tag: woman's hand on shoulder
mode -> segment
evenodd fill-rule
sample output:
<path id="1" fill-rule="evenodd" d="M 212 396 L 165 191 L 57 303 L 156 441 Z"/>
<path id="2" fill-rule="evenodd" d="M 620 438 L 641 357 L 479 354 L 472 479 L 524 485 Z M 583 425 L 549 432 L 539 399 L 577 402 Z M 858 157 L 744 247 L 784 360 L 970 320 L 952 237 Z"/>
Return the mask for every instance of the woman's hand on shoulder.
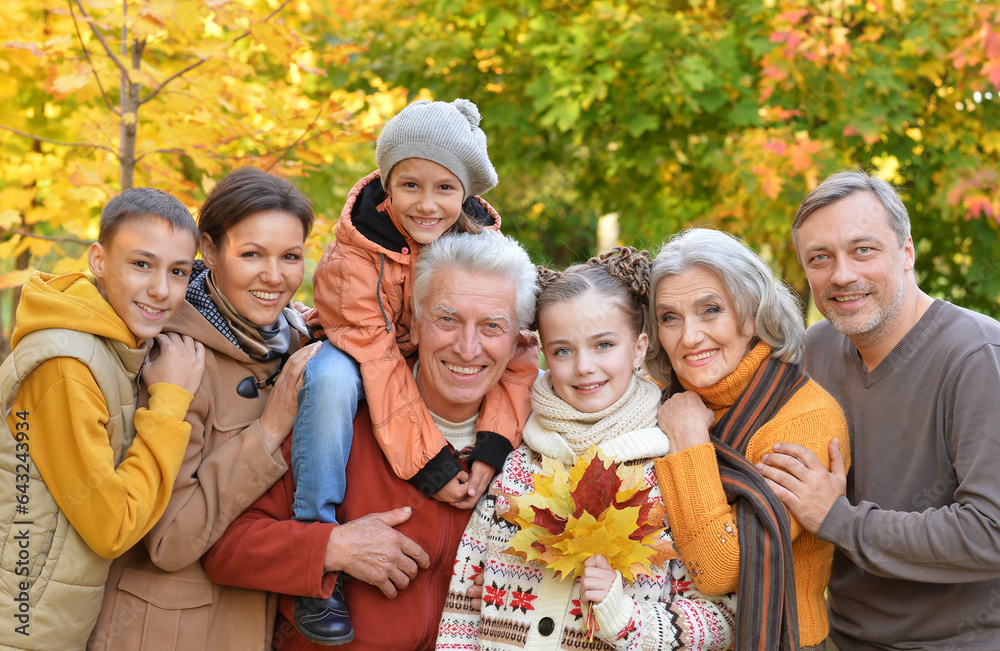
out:
<path id="1" fill-rule="evenodd" d="M 300 349 L 290 356 L 267 397 L 264 410 L 260 418 L 265 444 L 269 452 L 273 454 L 282 444 L 292 430 L 298 407 L 298 394 L 303 384 L 304 371 L 307 363 L 318 351 L 322 342 L 316 342 Z"/>
<path id="2" fill-rule="evenodd" d="M 715 421 L 715 415 L 703 402 L 700 396 L 691 390 L 673 395 L 660 405 L 657 411 L 657 425 L 669 437 L 671 455 L 690 447 L 710 442 L 709 432 Z"/>
<path id="3" fill-rule="evenodd" d="M 174 333 L 160 333 L 155 338 L 155 345 L 142 369 L 142 378 L 147 386 L 162 382 L 173 384 L 192 394 L 196 393 L 201 383 L 205 365 L 205 349 L 203 344 L 186 335 Z"/>

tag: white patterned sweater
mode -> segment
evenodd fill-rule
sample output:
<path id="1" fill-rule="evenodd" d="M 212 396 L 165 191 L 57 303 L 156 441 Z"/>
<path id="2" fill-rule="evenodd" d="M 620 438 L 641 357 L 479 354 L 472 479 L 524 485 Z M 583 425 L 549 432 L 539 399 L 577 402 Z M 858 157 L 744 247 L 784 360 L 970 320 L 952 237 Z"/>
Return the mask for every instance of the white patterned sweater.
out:
<path id="1" fill-rule="evenodd" d="M 709 597 L 697 591 L 682 561 L 668 561 L 654 576 L 638 575 L 634 586 L 623 582 L 620 576 L 603 602 L 593 608 L 600 628 L 591 642 L 584 631 L 578 580 L 560 580 L 540 562 L 526 562 L 518 556 L 504 553 L 518 528 L 497 515 L 509 509 L 509 502 L 501 493 L 523 495 L 534 491 L 532 472 L 541 471 L 542 456 L 522 444 L 509 456 L 501 472 L 477 506 L 461 539 L 435 648 L 454 651 L 532 649 L 616 649 L 629 651 L 671 649 L 727 650 L 731 642 L 736 596 Z M 652 462 L 657 457 L 625 460 L 626 465 L 642 464 L 646 481 L 653 487 L 649 499 L 661 498 Z M 473 610 L 465 592 L 479 574 L 485 575 L 482 612 Z M 650 436 L 665 437 L 658 429 L 648 430 Z M 667 527 L 661 538 L 672 541 Z"/>

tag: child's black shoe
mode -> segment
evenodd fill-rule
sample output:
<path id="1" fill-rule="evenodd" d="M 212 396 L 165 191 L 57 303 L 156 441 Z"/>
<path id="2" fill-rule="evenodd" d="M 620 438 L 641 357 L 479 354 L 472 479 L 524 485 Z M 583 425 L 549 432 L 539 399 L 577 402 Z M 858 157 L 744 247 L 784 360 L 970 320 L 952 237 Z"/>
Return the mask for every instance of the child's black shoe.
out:
<path id="1" fill-rule="evenodd" d="M 304 597 L 296 597 L 293 610 L 296 629 L 307 639 L 319 645 L 330 646 L 349 643 L 354 639 L 354 633 L 344 597 L 342 586 L 343 573 L 338 578 L 331 597 L 327 599 Z"/>

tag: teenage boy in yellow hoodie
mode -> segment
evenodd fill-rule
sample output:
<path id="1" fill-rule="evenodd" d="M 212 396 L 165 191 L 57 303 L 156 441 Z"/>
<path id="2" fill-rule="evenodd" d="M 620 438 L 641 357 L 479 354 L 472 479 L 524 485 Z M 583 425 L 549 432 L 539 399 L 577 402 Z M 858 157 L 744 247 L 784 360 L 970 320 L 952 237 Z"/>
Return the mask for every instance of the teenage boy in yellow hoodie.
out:
<path id="1" fill-rule="evenodd" d="M 190 338 L 159 332 L 183 302 L 200 233 L 189 211 L 172 195 L 149 188 L 134 188 L 109 201 L 102 212 L 99 240 L 89 250 L 91 276 L 77 272 L 58 276 L 36 272 L 23 288 L 12 336 L 13 351 L 0 367 L 0 402 L 9 432 L 0 432 L 0 649 L 83 649 L 96 620 L 110 562 L 140 540 L 163 513 L 186 448 L 191 427 L 183 419 L 204 371 L 204 349 Z M 136 409 L 139 370 L 151 394 L 148 408 Z"/>

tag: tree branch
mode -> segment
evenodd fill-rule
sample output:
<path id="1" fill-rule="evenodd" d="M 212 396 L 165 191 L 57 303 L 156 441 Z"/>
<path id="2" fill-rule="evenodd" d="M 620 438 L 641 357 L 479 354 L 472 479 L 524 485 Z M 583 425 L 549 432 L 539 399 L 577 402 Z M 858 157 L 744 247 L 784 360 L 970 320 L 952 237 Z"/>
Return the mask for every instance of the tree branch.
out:
<path id="1" fill-rule="evenodd" d="M 80 244 L 88 247 L 93 242 L 84 240 L 78 238 L 58 236 L 49 236 L 39 235 L 24 231 L 0 226 L 0 232 L 4 232 L 19 235 L 23 237 L 33 238 L 47 241 Z"/>
<path id="2" fill-rule="evenodd" d="M 191 70 L 210 60 L 206 58 L 202 58 L 164 80 L 149 96 L 139 102 L 140 106 L 150 101 L 158 95 L 171 81 L 182 76 Z M 262 24 L 267 22 L 284 8 L 292 0 L 284 0 L 281 4 L 258 24 Z M 251 30 L 247 29 L 244 33 L 239 36 L 232 41 L 234 44 L 251 33 Z"/>
<path id="3" fill-rule="evenodd" d="M 209 59 L 202 58 L 164 80 L 148 97 L 139 101 L 140 106 L 150 101 L 154 98 L 172 81 L 208 61 Z"/>
<path id="4" fill-rule="evenodd" d="M 123 74 L 128 75 L 128 70 L 114 53 L 96 26 L 92 18 L 87 13 L 82 5 L 81 0 L 74 0 L 76 3 L 81 13 L 86 19 L 91 29 L 95 36 L 101 44 L 108 55 Z"/>
<path id="5" fill-rule="evenodd" d="M 317 123 L 324 112 L 324 106 L 321 104 L 319 111 L 310 124 L 297 139 L 281 152 L 269 166 L 264 171 L 269 171 L 283 159 L 290 152 L 303 141 L 303 140 Z"/>
<path id="6" fill-rule="evenodd" d="M 284 0 L 281 4 L 260 22 L 261 24 L 267 22 L 274 16 L 282 10 L 291 0 Z M 241 35 L 232 41 L 234 44 L 251 33 L 251 29 L 248 29 Z"/>
<path id="7" fill-rule="evenodd" d="M 160 149 L 152 150 L 136 156 L 135 160 L 135 164 L 137 164 L 144 159 L 146 155 L 153 154 L 165 154 L 184 155 L 187 153 L 184 149 L 170 148 L 168 149 Z"/>
<path id="8" fill-rule="evenodd" d="M 109 152 L 117 158 L 119 158 L 119 154 L 111 148 L 107 146 L 93 143 L 78 143 L 58 141 L 38 136 L 15 129 L 6 125 L 0 124 L 0 129 L 6 130 L 21 136 L 40 142 L 45 142 L 57 145 L 71 147 L 86 147 L 98 149 Z"/>
<path id="9" fill-rule="evenodd" d="M 115 115 L 120 115 L 118 111 L 111 102 L 104 88 L 91 58 L 89 52 L 82 39 L 82 35 L 79 28 L 77 18 L 73 6 L 72 0 L 67 0 L 69 8 L 73 21 L 75 30 L 82 49 L 96 81 L 106 105 Z"/>

